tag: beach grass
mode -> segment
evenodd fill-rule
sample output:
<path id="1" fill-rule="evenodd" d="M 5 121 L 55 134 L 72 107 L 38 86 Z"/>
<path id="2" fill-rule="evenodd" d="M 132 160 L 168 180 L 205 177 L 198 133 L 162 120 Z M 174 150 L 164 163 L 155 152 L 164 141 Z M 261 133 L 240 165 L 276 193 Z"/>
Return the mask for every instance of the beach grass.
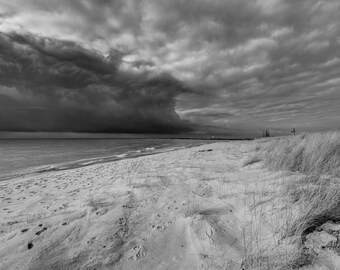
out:
<path id="1" fill-rule="evenodd" d="M 285 254 L 276 257 L 271 254 L 263 257 L 263 250 L 255 249 L 247 255 L 248 269 L 297 269 L 314 263 L 316 259 L 314 251 L 305 245 L 307 235 L 322 225 L 328 222 L 340 222 L 340 217 L 340 132 L 302 134 L 297 136 L 281 137 L 263 140 L 259 140 L 253 153 L 243 163 L 244 167 L 258 162 L 262 163 L 263 167 L 275 172 L 280 171 L 290 171 L 292 175 L 284 179 L 288 182 L 282 183 L 281 194 L 287 214 L 281 219 L 280 232 L 283 241 L 294 244 L 288 248 Z M 252 234 L 258 234 L 255 229 Z"/>
<path id="2" fill-rule="evenodd" d="M 318 133 L 304 134 L 296 136 L 280 137 L 264 143 L 260 146 L 261 157 L 266 167 L 273 170 L 285 170 L 307 174 L 311 174 L 318 175 L 322 174 L 331 175 L 336 177 L 340 177 L 340 132 L 326 132 L 324 133 Z"/>
<path id="3" fill-rule="evenodd" d="M 303 241 L 304 235 L 326 222 L 331 221 L 335 222 L 340 221 L 340 185 L 338 179 L 340 175 L 340 132 L 329 132 L 327 133 L 318 133 L 302 135 L 276 139 L 263 145 L 261 156 L 265 167 L 274 170 L 288 170 L 294 172 L 302 173 L 304 176 L 298 182 L 288 183 L 285 187 L 285 192 L 291 198 L 293 203 L 302 209 L 299 211 L 301 215 L 291 222 L 291 226 L 288 230 L 287 235 L 298 234 Z"/>

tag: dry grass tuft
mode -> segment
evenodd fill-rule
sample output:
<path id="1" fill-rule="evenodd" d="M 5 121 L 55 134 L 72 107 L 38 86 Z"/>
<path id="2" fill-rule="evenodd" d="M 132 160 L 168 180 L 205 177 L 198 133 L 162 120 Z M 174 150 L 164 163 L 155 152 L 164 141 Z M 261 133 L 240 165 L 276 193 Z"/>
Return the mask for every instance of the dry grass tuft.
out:
<path id="1" fill-rule="evenodd" d="M 319 226 L 328 221 L 340 221 L 340 184 L 336 181 L 332 181 L 331 177 L 340 177 L 340 132 L 330 132 L 328 133 L 319 133 L 287 137 L 275 139 L 262 145 L 260 150 L 265 166 L 274 170 L 287 170 L 307 174 L 297 182 L 287 183 L 285 190 L 286 194 L 291 198 L 291 201 L 298 209 L 299 216 L 291 221 L 291 225 L 287 230 L 287 236 L 300 236 L 302 241 L 305 235 L 309 233 Z"/>
<path id="2" fill-rule="evenodd" d="M 245 167 L 249 165 L 251 165 L 262 161 L 261 154 L 260 156 L 259 151 L 261 148 L 261 143 L 257 143 L 254 148 L 251 152 L 252 152 L 243 162 L 242 166 Z M 264 143 L 264 141 L 260 141 L 263 143 Z"/>
<path id="3" fill-rule="evenodd" d="M 289 261 L 282 264 L 282 262 L 278 262 L 278 264 L 276 267 L 277 270 L 294 270 L 299 269 L 305 266 L 311 265 L 315 262 L 316 258 L 317 255 L 311 249 L 303 247 L 297 253 L 293 254 L 291 254 L 291 257 Z"/>
<path id="4" fill-rule="evenodd" d="M 268 142 L 262 142 L 261 151 L 262 158 L 266 167 L 275 170 L 286 170 L 308 174 L 322 174 L 331 175 L 336 177 L 340 177 L 340 132 L 329 132 L 327 133 L 322 133 L 306 134 L 295 136 L 274 139 Z"/>
<path id="5" fill-rule="evenodd" d="M 284 258 L 278 258 L 276 259 L 272 256 L 249 256 L 245 261 L 244 269 L 271 269 L 284 270 L 299 269 L 305 266 L 314 264 L 317 256 L 313 250 L 305 246 L 306 236 L 311 233 L 326 222 L 340 222 L 340 132 L 331 132 L 327 133 L 319 133 L 279 138 L 274 138 L 265 141 L 260 140 L 260 149 L 256 149 L 256 154 L 244 162 L 245 166 L 262 160 L 265 167 L 275 171 L 289 171 L 294 172 L 295 177 L 293 181 L 284 182 L 282 193 L 283 198 L 288 198 L 283 209 L 287 209 L 287 218 L 282 219 L 279 231 L 283 241 L 291 244 L 290 249 Z M 268 264 L 267 268 L 264 263 Z M 259 267 L 259 263 L 263 265 Z"/>
<path id="6" fill-rule="evenodd" d="M 262 161 L 262 160 L 259 156 L 255 154 L 256 155 L 251 156 L 244 161 L 243 163 L 243 167 L 244 167 L 257 163 Z"/>
<path id="7" fill-rule="evenodd" d="M 311 185 L 309 184 L 299 186 L 298 184 L 287 186 L 287 192 L 292 199 L 297 208 L 298 216 L 292 220 L 291 219 L 290 225 L 287 229 L 286 236 L 299 236 L 302 242 L 307 234 L 315 230 L 316 228 L 329 221 L 336 222 L 340 221 L 340 184 L 334 183 L 325 184 L 324 180 L 319 180 L 321 181 Z"/>

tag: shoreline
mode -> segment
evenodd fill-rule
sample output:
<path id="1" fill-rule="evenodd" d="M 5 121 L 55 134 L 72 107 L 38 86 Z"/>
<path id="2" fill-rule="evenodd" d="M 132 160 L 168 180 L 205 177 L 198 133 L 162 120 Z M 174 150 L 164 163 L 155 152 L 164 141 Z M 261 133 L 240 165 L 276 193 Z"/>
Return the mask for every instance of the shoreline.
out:
<path id="1" fill-rule="evenodd" d="M 158 148 L 152 147 L 149 149 L 148 147 L 142 150 L 133 150 L 123 153 L 110 156 L 103 156 L 90 158 L 86 159 L 82 159 L 71 161 L 64 163 L 58 163 L 32 167 L 23 170 L 15 171 L 12 173 L 0 175 L 0 183 L 4 181 L 10 180 L 22 177 L 33 175 L 38 175 L 46 172 L 61 171 L 90 166 L 92 165 L 119 161 L 119 160 L 130 159 L 162 153 L 169 152 L 204 145 L 213 144 L 214 142 L 209 143 L 203 143 L 199 145 L 194 145 L 173 147 L 169 146 L 162 148 Z"/>
<path id="2" fill-rule="evenodd" d="M 153 139 L 158 140 L 201 140 L 222 141 L 247 141 L 256 139 L 256 137 L 252 137 L 236 138 L 238 137 L 230 138 L 219 138 L 219 137 L 211 139 L 212 138 L 197 137 L 199 138 L 191 137 L 173 137 L 175 138 L 169 137 L 163 137 L 165 138 L 159 137 L 142 138 L 136 137 L 112 137 L 114 138 L 108 137 L 93 137 L 95 138 L 87 137 L 83 138 L 79 137 L 80 138 L 64 137 L 50 137 L 52 138 L 44 137 L 26 137 L 0 137 L 0 141 L 3 140 L 99 140 L 97 139 L 104 140 L 110 140 L 114 139 L 125 140 L 132 140 L 130 139 L 137 140 Z M 262 137 L 257 137 L 260 138 Z"/>

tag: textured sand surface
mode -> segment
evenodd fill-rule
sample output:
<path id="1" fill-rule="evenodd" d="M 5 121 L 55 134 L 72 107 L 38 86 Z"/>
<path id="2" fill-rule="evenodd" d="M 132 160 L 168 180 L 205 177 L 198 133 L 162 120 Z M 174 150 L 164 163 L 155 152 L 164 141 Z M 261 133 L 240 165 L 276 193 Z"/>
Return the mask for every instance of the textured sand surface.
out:
<path id="1" fill-rule="evenodd" d="M 282 249 L 278 244 L 280 240 L 277 231 L 284 212 L 278 186 L 281 185 L 276 174 L 265 172 L 257 163 L 243 168 L 242 163 L 252 148 L 252 142 L 229 142 L 208 145 L 132 159 L 94 165 L 82 168 L 29 176 L 0 183 L 0 243 L 0 269 L 248 269 L 246 262 L 252 259 L 249 254 L 265 249 L 269 253 L 275 250 L 275 254 L 282 254 Z"/>

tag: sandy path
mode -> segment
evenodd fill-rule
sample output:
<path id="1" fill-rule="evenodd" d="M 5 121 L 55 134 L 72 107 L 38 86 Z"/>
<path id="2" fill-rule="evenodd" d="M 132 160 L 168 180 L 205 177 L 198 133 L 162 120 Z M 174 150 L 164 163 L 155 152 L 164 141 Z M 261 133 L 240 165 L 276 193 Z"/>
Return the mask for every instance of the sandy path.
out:
<path id="1" fill-rule="evenodd" d="M 208 145 L 166 153 L 58 172 L 52 172 L 0 183 L 1 222 L 0 233 L 0 269 L 239 269 L 249 248 L 246 237 L 259 237 L 245 232 L 246 224 L 258 225 L 252 214 L 261 208 L 263 218 L 257 231 L 260 235 L 268 234 L 268 241 L 276 241 L 271 228 L 265 220 L 274 215 L 264 216 L 262 209 L 277 199 L 275 193 L 265 193 L 262 183 L 275 181 L 255 165 L 243 169 L 242 162 L 249 151 L 251 142 L 230 142 Z"/>

